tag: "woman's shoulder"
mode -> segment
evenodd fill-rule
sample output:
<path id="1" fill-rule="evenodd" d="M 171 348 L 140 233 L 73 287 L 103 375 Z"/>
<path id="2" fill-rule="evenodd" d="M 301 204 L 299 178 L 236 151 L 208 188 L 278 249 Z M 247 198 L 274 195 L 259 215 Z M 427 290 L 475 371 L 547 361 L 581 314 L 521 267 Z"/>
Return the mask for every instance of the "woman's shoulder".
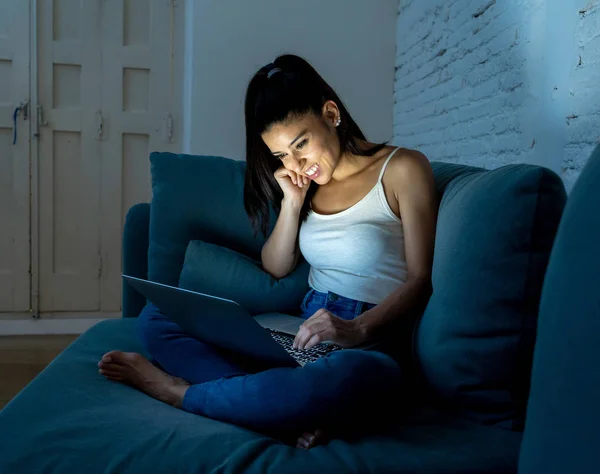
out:
<path id="1" fill-rule="evenodd" d="M 382 179 L 384 187 L 389 190 L 398 200 L 402 196 L 406 196 L 410 189 L 415 191 L 419 188 L 427 188 L 434 189 L 434 177 L 432 168 L 429 159 L 421 152 L 417 150 L 405 148 L 399 148 L 393 155 L 389 161 Z"/>
<path id="2" fill-rule="evenodd" d="M 432 168 L 429 160 L 426 155 L 415 149 L 391 147 L 390 153 L 396 150 L 391 157 L 388 163 L 384 177 L 391 174 L 398 178 L 410 180 L 411 177 L 415 174 L 430 173 Z"/>

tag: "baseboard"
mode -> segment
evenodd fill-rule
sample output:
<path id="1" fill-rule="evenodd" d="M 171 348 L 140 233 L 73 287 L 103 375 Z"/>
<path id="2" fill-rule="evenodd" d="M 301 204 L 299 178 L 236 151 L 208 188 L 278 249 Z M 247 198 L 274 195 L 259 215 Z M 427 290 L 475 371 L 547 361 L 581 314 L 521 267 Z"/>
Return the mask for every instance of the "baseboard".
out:
<path id="1" fill-rule="evenodd" d="M 66 319 L 50 319 L 28 320 L 0 320 L 0 336 L 35 335 L 81 334 L 99 322 L 112 318 L 80 319 Z"/>

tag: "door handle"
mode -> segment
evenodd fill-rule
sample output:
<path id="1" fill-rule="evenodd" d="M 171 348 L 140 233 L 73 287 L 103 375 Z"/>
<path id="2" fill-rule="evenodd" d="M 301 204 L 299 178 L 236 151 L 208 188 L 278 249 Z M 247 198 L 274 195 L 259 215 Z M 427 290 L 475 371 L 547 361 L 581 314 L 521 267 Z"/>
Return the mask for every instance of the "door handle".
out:
<path id="1" fill-rule="evenodd" d="M 12 129 L 13 133 L 13 145 L 15 145 L 17 140 L 17 135 L 18 115 L 22 114 L 24 120 L 28 120 L 28 116 L 29 100 L 26 99 L 20 103 L 18 107 L 16 107 L 13 113 L 13 125 Z"/>

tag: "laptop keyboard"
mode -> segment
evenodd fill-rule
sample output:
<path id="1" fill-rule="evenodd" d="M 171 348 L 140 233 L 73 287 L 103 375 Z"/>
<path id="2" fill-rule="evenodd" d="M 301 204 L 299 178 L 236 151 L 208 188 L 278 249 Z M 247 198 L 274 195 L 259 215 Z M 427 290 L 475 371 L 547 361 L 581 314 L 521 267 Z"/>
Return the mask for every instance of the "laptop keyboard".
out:
<path id="1" fill-rule="evenodd" d="M 305 363 L 314 361 L 334 351 L 342 350 L 342 347 L 334 344 L 330 344 L 320 343 L 310 349 L 298 350 L 293 348 L 294 336 L 276 330 L 268 329 L 274 340 L 284 347 L 284 348 L 296 361 Z"/>

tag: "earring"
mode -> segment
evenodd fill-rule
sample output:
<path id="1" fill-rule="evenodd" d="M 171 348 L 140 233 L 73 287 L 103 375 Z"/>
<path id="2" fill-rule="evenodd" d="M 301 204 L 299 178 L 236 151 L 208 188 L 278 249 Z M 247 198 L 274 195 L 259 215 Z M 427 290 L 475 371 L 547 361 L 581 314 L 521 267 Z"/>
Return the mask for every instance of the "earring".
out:
<path id="1" fill-rule="evenodd" d="M 341 118 L 339 116 L 335 124 L 335 127 L 338 127 L 339 126 L 341 122 Z"/>

